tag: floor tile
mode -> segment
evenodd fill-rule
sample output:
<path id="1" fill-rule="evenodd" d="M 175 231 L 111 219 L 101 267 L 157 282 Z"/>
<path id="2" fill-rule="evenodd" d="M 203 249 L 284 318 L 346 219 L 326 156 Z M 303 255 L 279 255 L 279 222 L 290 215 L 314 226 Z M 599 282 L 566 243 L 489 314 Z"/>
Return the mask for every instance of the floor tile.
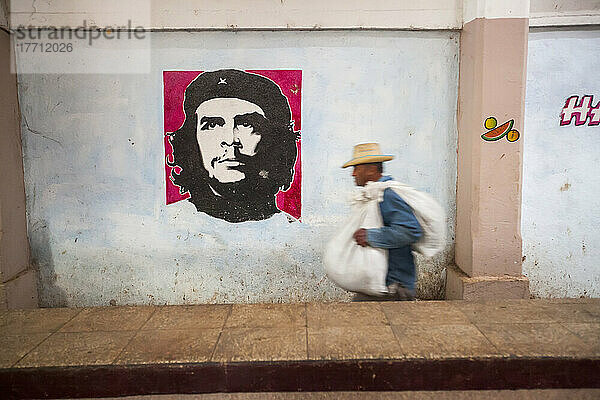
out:
<path id="1" fill-rule="evenodd" d="M 532 299 L 532 301 L 544 301 L 550 303 L 587 303 L 585 304 L 595 303 L 600 304 L 600 298 L 550 298 L 546 299 Z"/>
<path id="2" fill-rule="evenodd" d="M 386 317 L 382 310 L 379 302 L 362 302 L 360 303 L 315 303 L 307 304 L 307 315 L 308 327 L 317 328 L 326 327 L 349 326 L 366 326 L 389 325 Z"/>
<path id="3" fill-rule="evenodd" d="M 585 310 L 592 314 L 596 319 L 595 323 L 596 322 L 600 322 L 600 299 L 593 299 L 599 301 L 591 301 L 586 303 Z"/>
<path id="4" fill-rule="evenodd" d="M 515 356 L 564 356 L 587 355 L 592 351 L 592 346 L 586 343 L 558 323 L 520 323 L 518 324 L 477 324 L 478 327 L 495 346 L 500 350 Z"/>
<path id="5" fill-rule="evenodd" d="M 155 330 L 151 331 L 143 330 L 139 331 L 134 338 L 125 349 L 116 362 L 116 364 L 135 364 L 158 363 L 189 362 L 205 362 L 209 361 L 218 339 L 220 331 L 220 329 L 194 329 L 192 330 Z"/>
<path id="6" fill-rule="evenodd" d="M 80 332 L 103 331 L 122 331 L 137 330 L 146 322 L 154 310 L 153 306 L 120 307 L 96 307 L 83 309 L 80 313 L 59 330 L 61 332 Z"/>
<path id="7" fill-rule="evenodd" d="M 231 305 L 191 305 L 187 306 L 164 306 L 158 307 L 152 316 L 142 328 L 143 330 L 166 329 L 197 329 L 222 328 L 226 318 L 230 310 Z"/>
<path id="8" fill-rule="evenodd" d="M 32 333 L 34 334 L 12 335 L 4 335 L 0 336 L 0 368 L 8 368 L 15 364 L 18 361 L 41 342 L 51 334 L 49 333 Z"/>
<path id="9" fill-rule="evenodd" d="M 79 313 L 82 309 L 70 308 L 41 308 L 37 309 L 19 310 L 10 311 L 0 314 L 0 335 L 36 333 L 54 332 L 60 328 L 71 319 Z"/>
<path id="10" fill-rule="evenodd" d="M 220 362 L 239 361 L 264 361 L 287 360 L 299 360 L 306 359 L 307 354 L 306 343 L 306 327 L 276 327 L 274 328 L 231 328 L 222 332 L 217 345 L 212 361 Z"/>
<path id="11" fill-rule="evenodd" d="M 478 323 L 531 323 L 554 322 L 553 318 L 543 312 L 551 306 L 543 302 L 537 302 L 529 300 L 503 300 L 505 301 L 481 302 L 469 302 L 467 301 L 453 302 L 454 307 L 464 313 L 471 322 Z"/>
<path id="12" fill-rule="evenodd" d="M 576 303 L 567 303 L 553 304 L 542 309 L 542 312 L 550 317 L 554 322 L 575 323 L 596 322 L 600 322 L 600 310 L 595 315 L 593 305 L 586 303 Z"/>
<path id="13" fill-rule="evenodd" d="M 113 332 L 61 332 L 53 334 L 19 362 L 15 367 L 67 366 L 82 365 L 106 365 L 111 364 L 136 332 L 130 331 L 115 331 Z"/>
<path id="14" fill-rule="evenodd" d="M 469 319 L 461 312 L 447 302 L 435 301 L 421 301 L 417 302 L 388 302 L 380 304 L 391 325 L 414 324 L 450 325 L 455 324 L 470 324 Z"/>
<path id="15" fill-rule="evenodd" d="M 225 328 L 239 327 L 265 327 L 288 326 L 306 326 L 305 304 L 233 304 L 231 313 L 227 319 Z"/>
<path id="16" fill-rule="evenodd" d="M 403 358 L 404 355 L 394 335 L 390 326 L 380 325 L 382 326 L 344 326 L 316 328 L 308 328 L 308 349 L 309 359 L 315 360 L 326 359 L 331 360 L 354 359 L 394 359 Z"/>
<path id="17" fill-rule="evenodd" d="M 442 358 L 465 357 L 490 357 L 503 355 L 496 348 L 474 325 L 439 325 L 435 326 L 417 325 L 394 325 L 392 328 L 397 338 L 401 348 L 407 357 L 422 358 Z"/>
<path id="18" fill-rule="evenodd" d="M 592 353 L 596 356 L 600 356 L 600 323 L 564 323 L 560 325 L 562 325 L 571 332 L 580 338 L 582 341 L 591 346 Z"/>

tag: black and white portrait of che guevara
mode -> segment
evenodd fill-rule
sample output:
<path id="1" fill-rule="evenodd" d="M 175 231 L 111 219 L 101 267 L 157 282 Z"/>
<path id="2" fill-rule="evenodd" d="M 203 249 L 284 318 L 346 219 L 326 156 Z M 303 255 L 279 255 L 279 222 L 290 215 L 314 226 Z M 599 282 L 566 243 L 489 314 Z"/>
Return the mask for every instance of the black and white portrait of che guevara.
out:
<path id="1" fill-rule="evenodd" d="M 286 191 L 292 183 L 297 153 L 298 134 L 294 131 L 290 105 L 277 84 L 264 76 L 233 69 L 225 69 L 200 73 L 185 89 L 183 105 L 186 120 L 179 129 L 169 135 L 169 141 L 173 149 L 171 179 L 181 193 L 188 192 L 190 201 L 198 211 L 229 222 L 257 221 L 266 219 L 281 211 L 277 208 L 275 196 L 281 190 Z"/>

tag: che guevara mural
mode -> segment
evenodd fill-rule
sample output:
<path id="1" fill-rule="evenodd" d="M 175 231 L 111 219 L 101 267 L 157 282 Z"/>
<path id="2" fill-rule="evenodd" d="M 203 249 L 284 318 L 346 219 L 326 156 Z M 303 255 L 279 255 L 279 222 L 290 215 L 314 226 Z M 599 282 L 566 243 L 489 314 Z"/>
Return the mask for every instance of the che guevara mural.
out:
<path id="1" fill-rule="evenodd" d="M 301 218 L 301 179 L 300 136 L 301 70 L 247 70 L 224 69 L 213 71 L 163 71 L 166 190 L 166 203 L 171 204 L 180 201 L 191 201 L 198 212 L 233 223 L 265 220 L 278 213 L 285 213 L 291 221 Z"/>

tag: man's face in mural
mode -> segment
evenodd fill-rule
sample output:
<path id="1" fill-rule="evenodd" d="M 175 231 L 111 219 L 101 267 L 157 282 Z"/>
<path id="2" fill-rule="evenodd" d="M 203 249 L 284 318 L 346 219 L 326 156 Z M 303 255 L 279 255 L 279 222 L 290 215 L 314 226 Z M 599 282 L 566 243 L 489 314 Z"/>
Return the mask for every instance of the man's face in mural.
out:
<path id="1" fill-rule="evenodd" d="M 275 82 L 263 76 L 238 70 L 227 69 L 200 73 L 186 88 L 183 99 L 185 119 L 182 126 L 170 135 L 169 141 L 172 147 L 171 182 L 180 188 L 180 194 L 187 192 L 189 201 L 195 205 L 197 210 L 230 222 L 256 221 L 265 219 L 281 211 L 276 204 L 277 192 L 289 190 L 294 180 L 295 163 L 298 155 L 297 144 L 298 135 L 294 130 L 289 100 Z"/>
<path id="2" fill-rule="evenodd" d="M 203 161 L 204 167 L 208 173 L 209 177 L 215 179 L 221 183 L 231 183 L 240 181 L 246 178 L 245 168 L 249 158 L 255 156 L 257 147 L 261 139 L 261 132 L 260 127 L 265 118 L 265 113 L 258 105 L 238 98 L 214 98 L 201 103 L 196 111 L 197 120 L 196 137 Z"/>

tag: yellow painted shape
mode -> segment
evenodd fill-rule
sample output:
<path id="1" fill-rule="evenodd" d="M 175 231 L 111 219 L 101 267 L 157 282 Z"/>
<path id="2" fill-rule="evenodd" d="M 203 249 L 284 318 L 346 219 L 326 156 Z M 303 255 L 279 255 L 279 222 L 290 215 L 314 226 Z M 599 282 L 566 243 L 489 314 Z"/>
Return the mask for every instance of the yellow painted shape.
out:
<path id="1" fill-rule="evenodd" d="M 484 125 L 486 129 L 491 129 L 489 130 L 496 128 L 497 124 L 497 121 L 495 117 L 490 117 L 486 119 Z"/>

